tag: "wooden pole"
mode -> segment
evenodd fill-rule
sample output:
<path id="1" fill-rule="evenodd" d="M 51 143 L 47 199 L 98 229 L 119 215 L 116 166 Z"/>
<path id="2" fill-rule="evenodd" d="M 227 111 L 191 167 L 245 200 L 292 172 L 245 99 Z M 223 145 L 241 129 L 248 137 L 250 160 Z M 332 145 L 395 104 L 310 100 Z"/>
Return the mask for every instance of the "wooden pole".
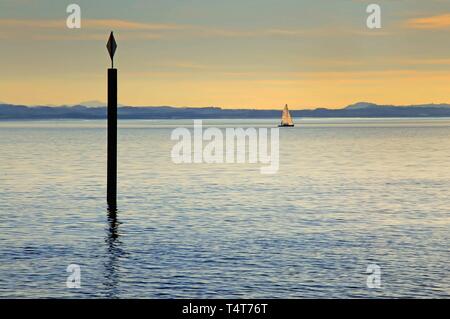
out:
<path id="1" fill-rule="evenodd" d="M 116 206 L 117 194 L 117 69 L 111 68 L 108 71 L 108 108 L 107 141 L 107 201 L 109 206 Z"/>

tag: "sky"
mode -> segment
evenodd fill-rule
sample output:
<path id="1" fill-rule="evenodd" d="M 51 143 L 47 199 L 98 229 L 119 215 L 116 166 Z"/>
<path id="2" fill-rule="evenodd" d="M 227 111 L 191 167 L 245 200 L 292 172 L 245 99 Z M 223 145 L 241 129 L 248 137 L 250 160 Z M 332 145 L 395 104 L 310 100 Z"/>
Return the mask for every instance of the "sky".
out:
<path id="1" fill-rule="evenodd" d="M 119 102 L 126 105 L 141 106 L 214 106 L 226 108 L 282 108 L 287 102 L 291 109 L 305 109 L 321 107 L 338 108 L 361 101 L 400 105 L 435 103 L 450 103 L 450 0 L 221 0 L 92 0 L 0 0 L 0 101 L 14 104 L 41 105 L 77 104 L 83 101 L 106 100 L 106 69 L 111 65 L 105 44 L 112 29 L 118 44 L 114 65 L 119 69 Z M 365 10 L 370 3 L 380 4 L 382 29 L 369 29 L 365 23 L 369 14 Z M 70 29 L 66 27 L 67 5 L 75 3 L 81 7 L 81 29 Z"/>

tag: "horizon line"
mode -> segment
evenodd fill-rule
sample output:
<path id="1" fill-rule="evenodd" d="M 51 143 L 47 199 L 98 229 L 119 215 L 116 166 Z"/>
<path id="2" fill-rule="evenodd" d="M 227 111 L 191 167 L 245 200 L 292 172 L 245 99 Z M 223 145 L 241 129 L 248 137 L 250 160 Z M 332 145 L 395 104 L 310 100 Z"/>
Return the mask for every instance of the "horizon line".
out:
<path id="1" fill-rule="evenodd" d="M 280 107 L 261 108 L 253 107 L 229 107 L 209 105 L 210 106 L 191 106 L 161 105 L 131 105 L 118 103 L 119 108 L 127 107 L 142 108 L 168 108 L 183 109 L 187 108 L 194 109 L 201 109 L 212 108 L 224 110 L 247 110 L 270 111 L 276 111 L 283 108 L 286 103 L 280 105 Z M 320 109 L 338 110 L 361 104 L 365 104 L 379 106 L 404 107 L 410 107 L 430 105 L 450 105 L 450 102 L 435 102 L 411 104 L 390 104 L 361 101 L 337 107 L 322 106 L 310 107 L 297 107 L 293 108 L 288 106 L 291 111 L 315 110 Z M 87 101 L 74 104 L 36 104 L 32 105 L 28 104 L 18 104 L 0 101 L 0 105 L 21 106 L 33 108 L 34 107 L 48 107 L 52 108 L 73 107 L 81 106 L 88 108 L 100 108 L 107 107 L 107 103 L 99 101 Z M 86 105 L 89 104 L 99 104 L 97 105 Z"/>

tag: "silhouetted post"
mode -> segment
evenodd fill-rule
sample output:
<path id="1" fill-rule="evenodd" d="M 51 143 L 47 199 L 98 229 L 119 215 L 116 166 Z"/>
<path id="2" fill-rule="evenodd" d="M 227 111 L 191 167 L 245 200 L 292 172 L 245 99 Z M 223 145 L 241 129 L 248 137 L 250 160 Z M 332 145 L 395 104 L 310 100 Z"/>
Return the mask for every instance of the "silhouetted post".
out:
<path id="1" fill-rule="evenodd" d="M 117 191 L 117 69 L 114 68 L 113 57 L 117 47 L 112 31 L 109 40 L 107 44 L 107 48 L 111 58 L 112 65 L 110 69 L 108 69 L 108 106 L 107 114 L 108 112 L 107 137 L 107 191 L 107 201 L 109 206 L 116 207 Z"/>

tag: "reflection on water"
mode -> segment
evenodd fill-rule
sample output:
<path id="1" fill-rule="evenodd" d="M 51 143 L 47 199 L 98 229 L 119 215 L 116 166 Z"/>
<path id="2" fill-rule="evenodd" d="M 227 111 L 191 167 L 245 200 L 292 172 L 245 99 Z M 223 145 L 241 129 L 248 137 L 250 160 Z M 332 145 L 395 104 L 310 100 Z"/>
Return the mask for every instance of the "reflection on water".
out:
<path id="1" fill-rule="evenodd" d="M 119 223 L 117 217 L 118 212 L 116 205 L 109 205 L 107 211 L 108 220 L 107 235 L 105 240 L 107 251 L 106 258 L 104 266 L 105 268 L 105 276 L 104 280 L 105 292 L 107 298 L 117 298 L 119 295 L 118 284 L 120 279 L 118 270 L 119 268 L 119 260 L 124 254 L 122 248 L 122 244 L 119 237 Z"/>

